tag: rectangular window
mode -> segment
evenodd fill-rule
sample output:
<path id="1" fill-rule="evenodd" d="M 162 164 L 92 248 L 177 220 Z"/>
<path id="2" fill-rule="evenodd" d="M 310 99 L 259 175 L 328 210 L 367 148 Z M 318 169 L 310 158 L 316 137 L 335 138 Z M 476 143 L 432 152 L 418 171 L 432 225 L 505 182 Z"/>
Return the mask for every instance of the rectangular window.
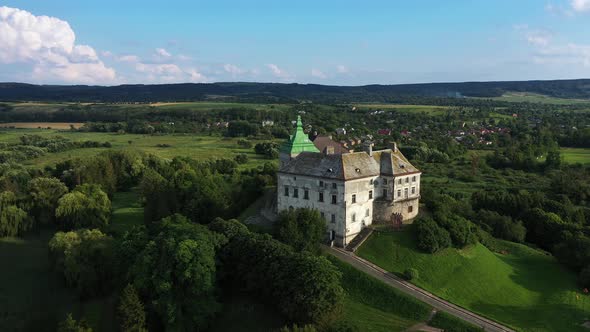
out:
<path id="1" fill-rule="evenodd" d="M 324 202 L 324 193 L 322 192 L 319 193 L 318 201 L 320 202 Z"/>
<path id="2" fill-rule="evenodd" d="M 388 190 L 387 189 L 383 189 L 383 197 L 386 198 L 387 198 L 388 192 Z"/>
<path id="3" fill-rule="evenodd" d="M 289 189 L 286 185 L 284 188 L 284 196 L 288 197 L 289 195 Z"/>
<path id="4" fill-rule="evenodd" d="M 336 183 L 332 183 L 332 189 L 337 189 L 337 184 Z"/>
<path id="5" fill-rule="evenodd" d="M 369 199 L 373 199 L 373 192 L 371 189 L 369 192 Z"/>
<path id="6" fill-rule="evenodd" d="M 372 178 L 370 181 L 370 185 L 373 185 L 374 181 Z"/>
<path id="7" fill-rule="evenodd" d="M 352 216 L 352 222 L 356 222 L 356 213 L 353 213 Z"/>
<path id="8" fill-rule="evenodd" d="M 397 197 L 401 197 L 401 190 L 398 190 L 397 193 Z"/>
<path id="9" fill-rule="evenodd" d="M 304 189 L 304 199 L 309 200 L 309 191 L 308 189 Z"/>
<path id="10" fill-rule="evenodd" d="M 322 219 L 325 219 L 325 213 L 323 212 L 319 213 L 321 214 Z"/>
<path id="11" fill-rule="evenodd" d="M 402 179 L 401 178 L 398 180 L 398 184 L 401 184 L 402 183 Z"/>
<path id="12" fill-rule="evenodd" d="M 294 198 L 298 198 L 298 189 L 296 188 L 294 188 L 293 195 Z"/>
<path id="13" fill-rule="evenodd" d="M 387 180 L 385 177 L 383 180 L 383 184 L 386 185 L 387 184 Z"/>
<path id="14" fill-rule="evenodd" d="M 366 209 L 366 217 L 369 217 L 370 215 L 370 209 Z"/>
<path id="15" fill-rule="evenodd" d="M 319 186 L 322 187 L 324 186 L 324 182 L 323 181 L 319 181 Z"/>
<path id="16" fill-rule="evenodd" d="M 404 197 L 407 198 L 408 196 L 408 188 L 405 188 L 404 191 Z"/>
<path id="17" fill-rule="evenodd" d="M 408 209 L 408 213 L 412 213 L 413 211 L 413 206 L 409 206 Z"/>
<path id="18" fill-rule="evenodd" d="M 352 197 L 352 202 L 353 204 L 356 203 L 356 194 L 353 194 Z"/>
<path id="19" fill-rule="evenodd" d="M 414 187 L 412 187 L 411 190 L 412 195 L 415 194 L 416 190 L 416 188 Z"/>
<path id="20" fill-rule="evenodd" d="M 336 195 L 332 195 L 332 201 L 331 199 L 332 204 L 337 204 L 337 197 Z"/>
<path id="21" fill-rule="evenodd" d="M 409 179 L 407 176 L 405 179 L 406 184 L 407 183 L 409 183 Z"/>
<path id="22" fill-rule="evenodd" d="M 337 215 L 333 214 L 331 216 L 331 223 L 336 223 L 336 216 Z"/>
<path id="23" fill-rule="evenodd" d="M 416 180 L 416 176 L 413 176 L 412 178 L 412 182 L 415 182 Z"/>

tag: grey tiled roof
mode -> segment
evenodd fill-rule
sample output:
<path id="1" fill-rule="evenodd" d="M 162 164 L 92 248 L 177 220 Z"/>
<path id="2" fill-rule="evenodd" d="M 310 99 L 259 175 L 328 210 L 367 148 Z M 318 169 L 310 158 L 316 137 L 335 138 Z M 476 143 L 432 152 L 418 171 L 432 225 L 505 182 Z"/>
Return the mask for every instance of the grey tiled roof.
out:
<path id="1" fill-rule="evenodd" d="M 372 157 L 365 152 L 358 152 L 343 154 L 337 154 L 327 155 L 323 153 L 303 152 L 280 168 L 280 172 L 285 173 L 296 174 L 342 180 L 348 180 L 372 176 L 376 176 L 380 174 L 387 175 L 400 175 L 408 173 L 420 172 L 398 151 L 388 150 L 374 151 Z"/>

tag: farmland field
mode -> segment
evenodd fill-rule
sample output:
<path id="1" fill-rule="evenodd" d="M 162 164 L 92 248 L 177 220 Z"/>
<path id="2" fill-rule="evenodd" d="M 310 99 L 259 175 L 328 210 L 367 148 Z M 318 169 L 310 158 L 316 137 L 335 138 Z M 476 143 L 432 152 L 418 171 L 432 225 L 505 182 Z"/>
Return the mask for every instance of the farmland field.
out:
<path id="1" fill-rule="evenodd" d="M 523 331 L 585 331 L 580 325 L 590 314 L 590 298 L 577 288 L 575 274 L 569 271 L 548 254 L 519 244 L 498 240 L 498 246 L 502 248 L 502 253 L 495 253 L 480 244 L 460 250 L 454 249 L 446 249 L 433 255 L 418 252 L 412 232 L 375 232 L 358 251 L 360 256 L 378 265 L 387 270 L 398 274 L 409 268 L 416 268 L 419 272 L 419 277 L 412 281 L 417 285 L 439 296 L 468 309 Z"/>
<path id="2" fill-rule="evenodd" d="M 28 129 L 52 129 L 63 130 L 70 129 L 72 126 L 77 129 L 82 127 L 83 123 L 71 122 L 73 123 L 59 122 L 11 122 L 9 123 L 0 123 L 0 128 L 5 128 Z"/>
<path id="3" fill-rule="evenodd" d="M 516 102 L 529 102 L 534 103 L 557 104 L 565 105 L 578 104 L 590 104 L 590 100 L 584 99 L 575 99 L 561 98 L 545 96 L 545 95 L 527 92 L 510 92 L 506 93 L 499 97 L 485 98 L 481 99 L 489 99 L 501 101 Z"/>
<path id="4" fill-rule="evenodd" d="M 560 148 L 561 154 L 564 162 L 569 163 L 577 163 L 586 164 L 590 163 L 590 149 L 586 148 Z"/>
<path id="5" fill-rule="evenodd" d="M 434 116 L 435 115 L 444 115 L 446 110 L 450 107 L 442 106 L 420 105 L 412 105 L 390 104 L 363 104 L 354 104 L 353 106 L 359 109 L 380 110 L 394 110 L 405 113 L 423 113 Z"/>
<path id="6" fill-rule="evenodd" d="M 24 161 L 23 164 L 33 166 L 42 166 L 51 165 L 63 160 L 78 157 L 82 158 L 91 156 L 110 149 L 136 149 L 157 155 L 161 157 L 170 159 L 177 156 L 185 156 L 200 160 L 215 158 L 232 158 L 238 154 L 246 154 L 250 161 L 242 167 L 254 167 L 269 162 L 277 162 L 255 154 L 253 148 L 245 149 L 237 146 L 237 139 L 214 136 L 200 136 L 187 134 L 169 135 L 150 135 L 105 133 L 65 131 L 34 129 L 6 129 L 0 131 L 0 142 L 17 143 L 20 137 L 26 134 L 35 134 L 48 137 L 59 135 L 75 141 L 85 141 L 111 142 L 112 148 L 83 148 L 48 154 L 41 157 Z"/>

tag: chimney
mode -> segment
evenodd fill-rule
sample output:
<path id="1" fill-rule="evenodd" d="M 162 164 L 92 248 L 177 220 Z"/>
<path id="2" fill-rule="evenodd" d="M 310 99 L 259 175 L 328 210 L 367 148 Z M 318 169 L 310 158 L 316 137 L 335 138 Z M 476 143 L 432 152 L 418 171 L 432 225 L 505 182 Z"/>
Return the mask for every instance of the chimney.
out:
<path id="1" fill-rule="evenodd" d="M 325 147 L 324 152 L 327 155 L 333 155 L 334 153 L 334 146 L 329 145 Z"/>
<path id="2" fill-rule="evenodd" d="M 390 142 L 391 150 L 394 152 L 398 152 L 398 150 L 396 142 Z"/>
<path id="3" fill-rule="evenodd" d="M 373 143 L 369 141 L 365 141 L 364 143 L 363 141 L 363 149 L 369 156 L 373 156 L 372 155 L 373 150 L 372 152 Z"/>

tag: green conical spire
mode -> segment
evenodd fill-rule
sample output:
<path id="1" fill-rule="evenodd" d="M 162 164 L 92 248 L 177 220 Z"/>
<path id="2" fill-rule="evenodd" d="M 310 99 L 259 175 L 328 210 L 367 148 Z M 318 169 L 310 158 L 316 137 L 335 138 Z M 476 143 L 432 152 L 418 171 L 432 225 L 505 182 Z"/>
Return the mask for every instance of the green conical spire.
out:
<path id="1" fill-rule="evenodd" d="M 320 152 L 313 143 L 303 131 L 303 126 L 302 121 L 300 116 L 298 116 L 297 121 L 297 127 L 294 135 L 291 135 L 289 140 L 281 147 L 281 152 L 286 153 L 292 156 L 296 155 L 302 152 Z"/>

